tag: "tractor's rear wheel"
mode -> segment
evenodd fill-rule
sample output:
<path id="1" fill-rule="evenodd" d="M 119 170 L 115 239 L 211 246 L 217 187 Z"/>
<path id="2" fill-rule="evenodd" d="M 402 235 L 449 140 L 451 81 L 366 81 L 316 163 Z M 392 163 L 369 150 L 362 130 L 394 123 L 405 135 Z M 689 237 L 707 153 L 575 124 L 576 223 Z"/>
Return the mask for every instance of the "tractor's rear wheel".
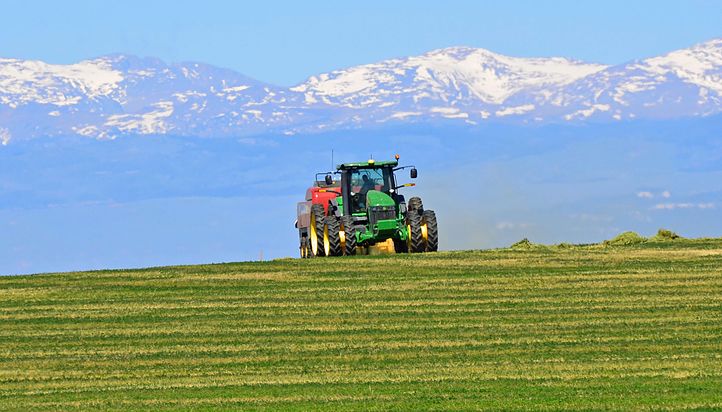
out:
<path id="1" fill-rule="evenodd" d="M 417 197 L 411 197 L 407 203 L 407 210 L 410 211 L 416 211 L 420 216 L 423 212 L 423 204 L 421 198 Z"/>
<path id="2" fill-rule="evenodd" d="M 342 255 L 340 235 L 340 227 L 338 219 L 334 216 L 326 216 L 323 232 L 323 243 L 324 251 L 326 256 L 338 256 Z"/>
<path id="3" fill-rule="evenodd" d="M 350 216 L 342 216 L 340 220 L 341 228 L 343 235 L 341 238 L 341 243 L 342 251 L 344 255 L 356 255 L 356 234 L 355 230 L 353 226 L 353 218 Z"/>
<path id="4" fill-rule="evenodd" d="M 415 211 L 409 211 L 406 218 L 408 235 L 407 242 L 408 253 L 420 253 L 425 251 L 426 247 L 422 232 L 422 216 Z"/>
<path id="5" fill-rule="evenodd" d="M 428 252 L 434 252 L 438 250 L 438 228 L 436 216 L 434 211 L 430 210 L 424 210 L 422 216 L 422 235 L 425 235 L 425 250 Z"/>
<path id="6" fill-rule="evenodd" d="M 320 256 L 324 256 L 323 237 L 325 214 L 323 206 L 319 204 L 315 204 L 311 206 L 310 219 L 310 225 L 309 229 L 310 233 L 309 239 L 311 248 L 310 253 L 313 257 Z"/>

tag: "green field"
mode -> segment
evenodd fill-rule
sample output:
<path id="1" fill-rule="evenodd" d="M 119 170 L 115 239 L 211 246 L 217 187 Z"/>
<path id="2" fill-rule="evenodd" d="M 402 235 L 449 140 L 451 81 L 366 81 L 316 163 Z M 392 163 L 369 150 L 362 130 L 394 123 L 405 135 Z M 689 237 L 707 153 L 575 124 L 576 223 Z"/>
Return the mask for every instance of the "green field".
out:
<path id="1" fill-rule="evenodd" d="M 539 247 L 410 255 L 276 261 L 10 277 L 0 277 L 0 410 L 61 409 L 281 409 L 285 410 L 454 409 L 617 410 L 722 409 L 722 240 L 649 242 L 632 246 Z"/>

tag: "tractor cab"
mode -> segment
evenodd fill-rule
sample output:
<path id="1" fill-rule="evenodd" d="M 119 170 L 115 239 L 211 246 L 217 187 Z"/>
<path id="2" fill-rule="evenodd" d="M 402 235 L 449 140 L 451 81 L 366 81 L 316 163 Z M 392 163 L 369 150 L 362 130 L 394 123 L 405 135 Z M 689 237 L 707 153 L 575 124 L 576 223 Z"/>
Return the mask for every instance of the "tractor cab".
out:
<path id="1" fill-rule="evenodd" d="M 395 192 L 395 183 L 394 168 L 398 162 L 372 162 L 366 163 L 350 163 L 338 165 L 338 169 L 341 174 L 341 185 L 343 197 L 344 215 L 365 215 L 369 206 L 376 206 L 369 203 L 383 203 L 384 198 L 388 198 L 390 206 L 395 203 L 392 197 Z"/>

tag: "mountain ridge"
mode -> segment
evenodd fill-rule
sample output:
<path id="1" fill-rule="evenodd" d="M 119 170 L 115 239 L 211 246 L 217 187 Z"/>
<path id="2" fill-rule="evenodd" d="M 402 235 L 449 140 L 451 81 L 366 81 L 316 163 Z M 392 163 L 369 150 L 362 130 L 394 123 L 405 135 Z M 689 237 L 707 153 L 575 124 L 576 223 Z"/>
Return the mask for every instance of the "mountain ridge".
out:
<path id="1" fill-rule="evenodd" d="M 459 122 L 472 126 L 487 122 L 507 122 L 517 124 L 608 122 L 637 119 L 664 119 L 708 116 L 722 112 L 722 39 L 715 39 L 657 56 L 611 66 L 560 57 L 527 58 L 507 56 L 480 48 L 457 46 L 433 50 L 420 55 L 397 58 L 320 73 L 293 87 L 274 86 L 234 71 L 198 62 L 166 63 L 159 59 L 116 53 L 65 65 L 53 65 L 41 61 L 0 58 L 0 145 L 6 145 L 13 140 L 45 136 L 79 135 L 99 139 L 110 139 L 129 134 L 169 134 L 204 137 L 241 136 L 271 132 L 289 134 L 370 127 L 388 123 Z"/>

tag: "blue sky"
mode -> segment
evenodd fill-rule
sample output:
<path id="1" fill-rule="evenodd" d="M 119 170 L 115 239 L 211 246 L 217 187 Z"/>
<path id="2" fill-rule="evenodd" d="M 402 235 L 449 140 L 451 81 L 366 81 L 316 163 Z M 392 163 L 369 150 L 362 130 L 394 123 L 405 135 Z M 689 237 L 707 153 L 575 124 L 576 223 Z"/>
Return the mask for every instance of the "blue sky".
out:
<path id="1" fill-rule="evenodd" d="M 722 37 L 722 1 L 613 1 L 595 2 L 573 1 L 376 1 L 350 2 L 328 1 L 138 1 L 57 1 L 5 0 L 2 6 L 3 17 L 0 26 L 0 56 L 68 63 L 100 55 L 117 52 L 159 57 L 167 61 L 195 60 L 234 69 L 257 79 L 281 85 L 291 85 L 319 72 L 456 45 L 482 47 L 505 54 L 520 56 L 543 56 L 558 55 L 611 64 L 661 53 L 717 37 Z"/>

